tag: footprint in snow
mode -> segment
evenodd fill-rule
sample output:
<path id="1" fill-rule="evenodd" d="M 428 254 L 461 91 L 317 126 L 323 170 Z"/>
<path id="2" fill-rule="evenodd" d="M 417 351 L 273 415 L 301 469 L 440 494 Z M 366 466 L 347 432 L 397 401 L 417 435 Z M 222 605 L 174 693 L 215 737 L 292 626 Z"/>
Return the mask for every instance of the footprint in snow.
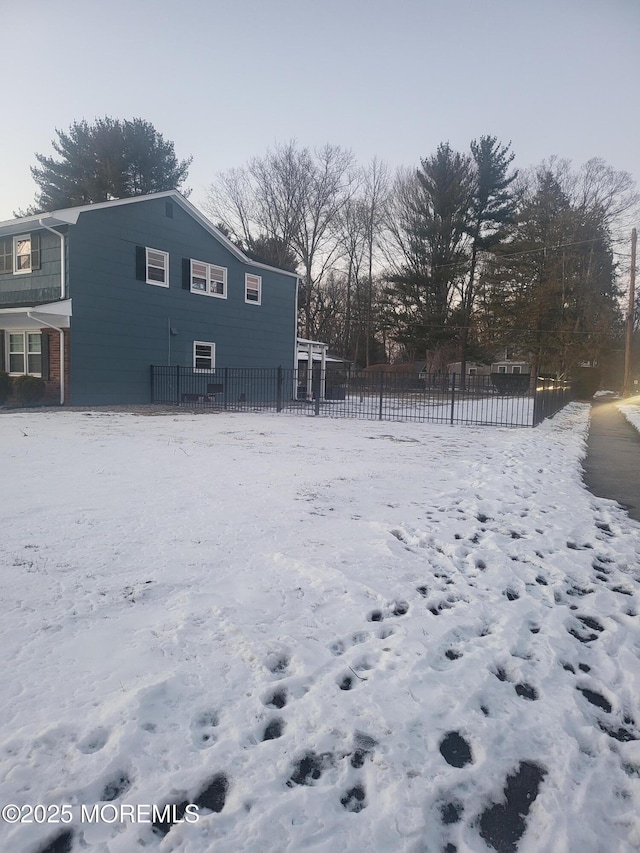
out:
<path id="1" fill-rule="evenodd" d="M 209 779 L 191 803 L 197 807 L 199 812 L 203 810 L 214 812 L 221 812 L 224 807 L 229 788 L 229 782 L 225 774 L 219 773 Z M 176 803 L 166 803 L 160 807 L 160 815 L 152 824 L 154 831 L 160 835 L 167 835 L 173 826 L 184 817 L 187 807 L 190 803 L 187 799 Z"/>
<path id="2" fill-rule="evenodd" d="M 517 853 L 518 843 L 526 830 L 526 821 L 531 805 L 538 796 L 540 786 L 546 774 L 545 770 L 535 762 L 523 761 L 512 775 L 507 776 L 503 794 L 503 801 L 487 808 L 480 816 L 480 834 L 486 843 L 501 853 Z"/>
<path id="3" fill-rule="evenodd" d="M 287 783 L 288 787 L 311 785 L 321 777 L 323 772 L 330 767 L 333 766 L 334 760 L 332 753 L 324 753 L 319 755 L 312 751 L 308 751 L 296 762 L 291 776 Z"/>
<path id="4" fill-rule="evenodd" d="M 400 617 L 405 615 L 409 610 L 409 603 L 404 600 L 394 600 L 388 604 L 384 610 L 380 609 L 375 609 L 369 612 L 366 618 L 370 622 L 380 622 L 389 617 Z"/>
<path id="5" fill-rule="evenodd" d="M 462 804 L 458 802 L 449 802 L 440 804 L 440 815 L 443 824 L 448 825 L 454 824 L 460 821 L 464 810 L 464 808 Z"/>
<path id="6" fill-rule="evenodd" d="M 265 664 L 266 668 L 274 675 L 281 675 L 285 673 L 289 666 L 290 662 L 290 658 L 287 654 L 279 653 L 271 653 L 266 657 Z"/>
<path id="7" fill-rule="evenodd" d="M 370 637 L 364 632 L 355 632 L 349 640 L 337 640 L 329 646 L 331 653 L 335 656 L 341 656 L 350 647 L 361 644 L 367 641 Z"/>
<path id="8" fill-rule="evenodd" d="M 590 594 L 594 592 L 593 588 L 585 588 L 575 585 L 566 589 L 566 595 L 573 597 L 583 597 Z"/>
<path id="9" fill-rule="evenodd" d="M 462 768 L 473 761 L 471 749 L 467 741 L 461 736 L 459 732 L 453 731 L 447 733 L 441 742 L 439 748 L 442 755 L 447 763 L 456 768 Z"/>
<path id="10" fill-rule="evenodd" d="M 219 725 L 219 718 L 217 712 L 213 710 L 209 710 L 201 713 L 194 719 L 191 725 L 193 742 L 197 746 L 201 748 L 206 748 L 214 744 L 217 739 L 214 729 Z"/>
<path id="11" fill-rule="evenodd" d="M 280 738 L 282 736 L 284 729 L 284 722 L 279 718 L 275 718 L 269 722 L 265 728 L 262 739 L 263 742 Z"/>
<path id="12" fill-rule="evenodd" d="M 518 696 L 525 699 L 531 701 L 536 701 L 539 697 L 537 690 L 532 686 L 526 683 L 517 683 L 515 686 L 515 691 Z"/>
<path id="13" fill-rule="evenodd" d="M 337 682 L 340 690 L 349 691 L 353 689 L 355 679 L 350 675 L 345 675 Z"/>
<path id="14" fill-rule="evenodd" d="M 283 688 L 279 688 L 268 695 L 264 702 L 265 706 L 268 708 L 280 709 L 286 706 L 288 699 L 288 692 Z"/>
<path id="15" fill-rule="evenodd" d="M 364 786 L 360 784 L 357 784 L 346 792 L 341 799 L 341 803 L 346 810 L 350 812 L 357 813 L 366 808 L 366 794 Z"/>
<path id="16" fill-rule="evenodd" d="M 97 728 L 78 743 L 77 747 L 83 754 L 91 754 L 100 751 L 107 743 L 110 733 L 106 728 Z"/>
<path id="17" fill-rule="evenodd" d="M 127 772 L 119 772 L 110 778 L 105 784 L 100 800 L 110 802 L 122 796 L 131 786 L 131 781 Z"/>
<path id="18" fill-rule="evenodd" d="M 351 756 L 350 763 L 353 768 L 358 769 L 363 766 L 367 757 L 373 754 L 374 750 L 378 743 L 375 739 L 361 732 L 356 732 L 354 739 L 354 750 Z"/>
<path id="19" fill-rule="evenodd" d="M 37 848 L 36 853 L 70 853 L 73 846 L 74 830 L 65 830 L 57 835 L 51 840 L 46 842 L 44 846 Z"/>
<path id="20" fill-rule="evenodd" d="M 567 628 L 568 633 L 583 644 L 589 643 L 599 638 L 600 633 L 604 631 L 604 627 L 599 621 L 592 617 L 588 616 L 578 616 L 574 617 L 580 624 L 574 624 Z"/>
<path id="21" fill-rule="evenodd" d="M 603 710 L 609 714 L 612 710 L 612 706 L 608 700 L 601 694 L 596 691 L 581 687 L 575 687 L 584 697 L 591 704 Z"/>
<path id="22" fill-rule="evenodd" d="M 453 608 L 455 604 L 462 601 L 466 603 L 466 599 L 457 597 L 453 595 L 449 595 L 446 599 L 442 600 L 437 604 L 432 605 L 427 608 L 434 616 L 438 616 L 444 612 Z"/>
<path id="23" fill-rule="evenodd" d="M 627 723 L 627 727 L 623 726 L 617 727 L 608 724 L 600 720 L 598 723 L 599 728 L 606 734 L 620 742 L 627 742 L 640 740 L 640 735 L 631 730 L 630 726 L 634 725 L 632 721 Z"/>
<path id="24" fill-rule="evenodd" d="M 194 800 L 194 805 L 198 806 L 199 810 L 208 810 L 218 813 L 223 810 L 229 788 L 229 782 L 225 775 L 220 773 L 214 776 L 206 782 L 203 788 Z"/>

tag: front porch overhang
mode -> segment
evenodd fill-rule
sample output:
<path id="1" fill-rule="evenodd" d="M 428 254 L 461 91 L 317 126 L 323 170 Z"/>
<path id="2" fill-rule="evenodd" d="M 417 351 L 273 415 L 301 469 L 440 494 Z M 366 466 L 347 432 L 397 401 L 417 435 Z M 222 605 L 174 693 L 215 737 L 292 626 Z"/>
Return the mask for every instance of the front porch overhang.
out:
<path id="1" fill-rule="evenodd" d="M 29 331 L 40 329 L 44 326 L 56 329 L 69 329 L 72 312 L 72 300 L 68 299 L 52 303 L 0 309 L 0 329 L 4 330 L 17 329 Z"/>

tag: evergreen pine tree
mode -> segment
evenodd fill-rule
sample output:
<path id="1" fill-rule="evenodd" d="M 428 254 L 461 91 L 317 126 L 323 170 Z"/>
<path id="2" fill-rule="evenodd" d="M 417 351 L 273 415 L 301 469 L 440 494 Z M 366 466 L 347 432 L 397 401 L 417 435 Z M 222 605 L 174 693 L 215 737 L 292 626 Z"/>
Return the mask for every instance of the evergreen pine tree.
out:
<path id="1" fill-rule="evenodd" d="M 104 117 L 90 124 L 85 120 L 73 123 L 67 132 L 56 130 L 57 140 L 51 141 L 58 158 L 36 153 L 38 165 L 31 168 L 32 175 L 40 190 L 33 213 L 179 188 L 185 182 L 192 157 L 179 162 L 176 157 L 173 143 L 164 139 L 149 122 L 142 119 L 122 120 Z"/>

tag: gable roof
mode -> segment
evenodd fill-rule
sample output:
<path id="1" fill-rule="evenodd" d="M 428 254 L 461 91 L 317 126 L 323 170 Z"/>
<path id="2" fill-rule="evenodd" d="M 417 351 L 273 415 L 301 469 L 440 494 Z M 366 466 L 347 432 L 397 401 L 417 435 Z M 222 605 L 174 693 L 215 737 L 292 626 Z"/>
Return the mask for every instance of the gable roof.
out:
<path id="1" fill-rule="evenodd" d="M 31 227 L 58 227 L 64 225 L 75 225 L 82 214 L 104 209 L 164 198 L 174 201 L 239 260 L 247 265 L 280 273 L 297 279 L 299 274 L 256 261 L 252 260 L 231 241 L 202 213 L 176 189 L 162 192 L 72 207 L 35 215 L 0 222 L 0 233 L 8 236 L 23 233 Z"/>

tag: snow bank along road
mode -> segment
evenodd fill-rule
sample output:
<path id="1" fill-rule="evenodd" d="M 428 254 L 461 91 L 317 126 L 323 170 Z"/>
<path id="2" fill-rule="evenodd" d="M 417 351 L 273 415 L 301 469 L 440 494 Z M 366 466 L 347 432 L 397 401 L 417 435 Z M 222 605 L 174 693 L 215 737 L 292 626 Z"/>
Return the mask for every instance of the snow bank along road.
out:
<path id="1" fill-rule="evenodd" d="M 580 481 L 589 409 L 576 403 L 534 431 L 337 421 L 240 414 L 145 416 L 102 412 L 3 413 L 0 417 L 3 480 L 0 547 L 3 599 L 0 642 L 4 653 L 0 724 L 0 800 L 4 807 L 0 849 L 8 851 L 176 851 L 225 853 L 283 851 L 573 851 L 607 853 L 640 849 L 640 528 L 615 503 L 592 496 Z"/>

